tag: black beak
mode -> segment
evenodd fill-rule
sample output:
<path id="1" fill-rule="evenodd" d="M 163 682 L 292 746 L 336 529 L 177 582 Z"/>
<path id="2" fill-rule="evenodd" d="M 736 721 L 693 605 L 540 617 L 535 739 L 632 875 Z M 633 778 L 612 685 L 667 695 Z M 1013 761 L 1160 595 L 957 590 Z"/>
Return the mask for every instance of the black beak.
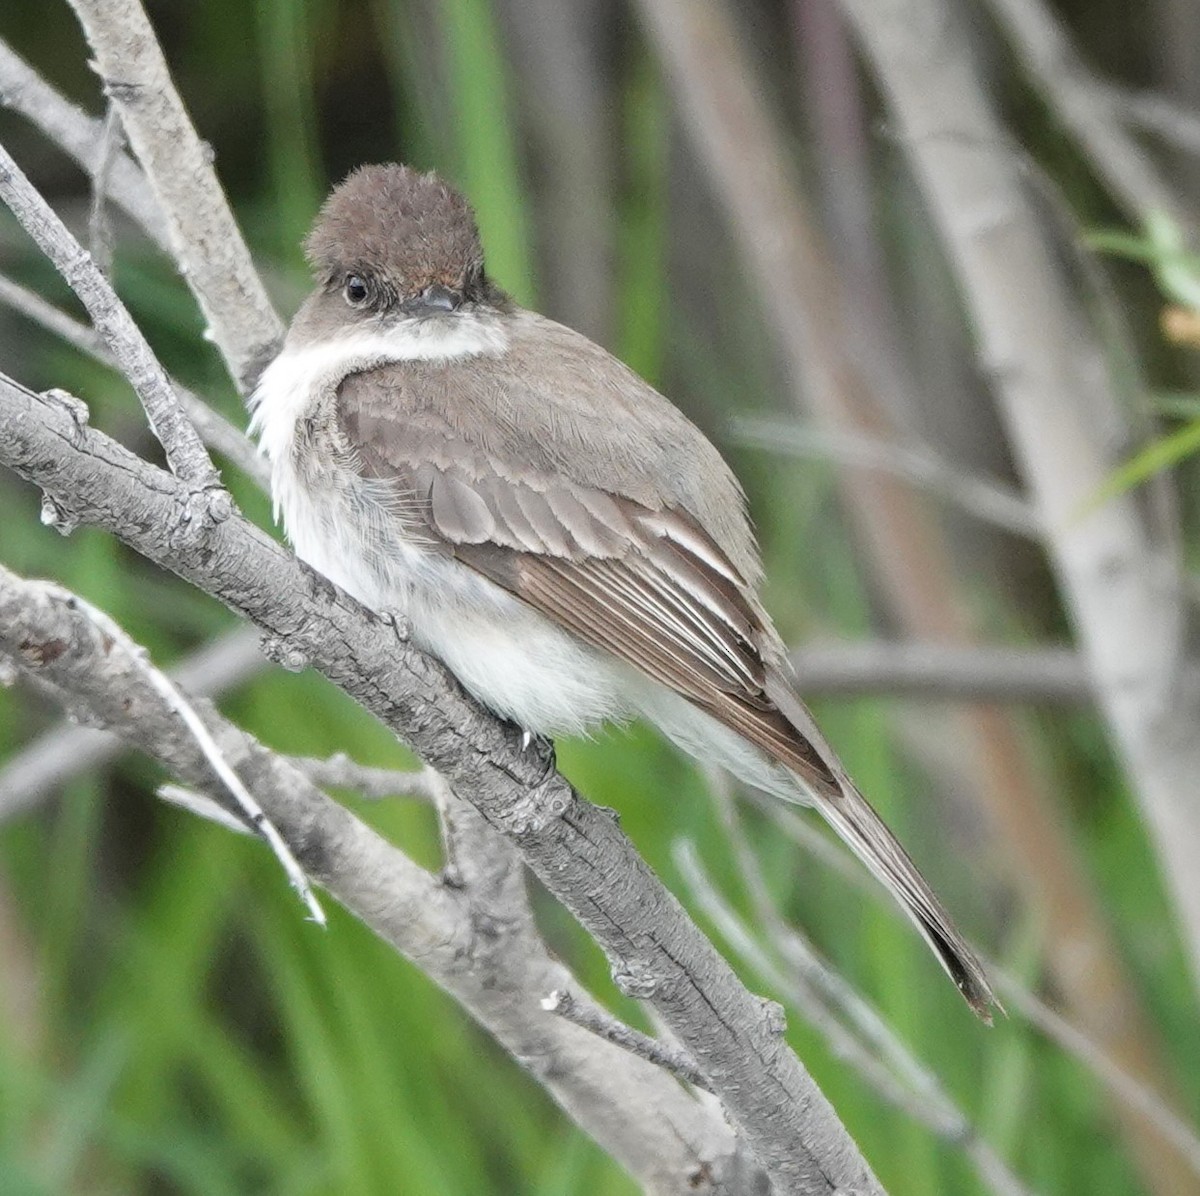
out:
<path id="1" fill-rule="evenodd" d="M 414 302 L 414 306 L 417 310 L 433 313 L 454 311 L 461 305 L 463 298 L 462 293 L 439 284 L 435 284 L 426 288 Z"/>

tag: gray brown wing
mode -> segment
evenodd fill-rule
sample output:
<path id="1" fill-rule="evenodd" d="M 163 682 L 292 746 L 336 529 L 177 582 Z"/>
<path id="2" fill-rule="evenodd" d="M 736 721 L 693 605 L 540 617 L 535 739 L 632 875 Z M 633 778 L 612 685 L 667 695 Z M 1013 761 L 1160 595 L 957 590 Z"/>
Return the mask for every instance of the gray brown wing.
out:
<path id="1" fill-rule="evenodd" d="M 903 848 L 851 783 L 835 768 L 837 762 L 784 677 L 764 660 L 761 645 L 773 643 L 742 575 L 686 510 L 654 510 L 631 499 L 571 481 L 527 471 L 505 475 L 503 465 L 460 440 L 406 437 L 400 420 L 377 412 L 368 420 L 356 420 L 352 402 L 341 410 L 344 428 L 364 476 L 392 483 L 403 497 L 403 516 L 420 524 L 406 527 L 521 599 L 587 643 L 616 656 L 686 698 L 802 777 L 820 795 L 823 814 L 898 898 L 973 1008 L 987 1021 L 993 997 L 983 970 Z"/>
<path id="2" fill-rule="evenodd" d="M 495 465 L 447 447 L 440 461 L 405 461 L 401 437 L 394 434 L 353 445 L 363 476 L 391 480 L 406 496 L 406 516 L 423 521 L 416 531 L 594 647 L 612 653 L 683 696 L 809 780 L 829 787 L 837 781 L 819 751 L 780 711 L 766 693 L 766 667 L 759 647 L 764 629 L 741 576 L 722 551 L 684 511 L 654 511 L 631 500 L 559 479 L 502 477 Z"/>

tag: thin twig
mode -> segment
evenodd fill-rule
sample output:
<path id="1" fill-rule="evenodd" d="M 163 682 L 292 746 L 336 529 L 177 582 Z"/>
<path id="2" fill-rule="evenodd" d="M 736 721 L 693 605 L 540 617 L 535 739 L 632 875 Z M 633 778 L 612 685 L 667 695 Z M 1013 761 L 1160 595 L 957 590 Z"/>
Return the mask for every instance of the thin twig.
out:
<path id="1" fill-rule="evenodd" d="M 868 641 L 861 643 L 807 644 L 789 653 L 802 691 L 807 697 L 851 697 L 865 695 L 905 695 L 939 701 L 961 698 L 990 702 L 1005 701 L 1087 703 L 1092 694 L 1080 659 L 1067 649 L 960 649 L 949 646 Z M 104 764 L 116 750 L 117 742 L 93 735 L 83 728 L 54 728 L 14 757 L 0 774 L 0 820 L 21 812 L 62 785 L 72 776 Z M 182 662 L 176 679 L 189 692 L 217 695 L 242 683 L 267 666 L 255 636 L 240 629 Z M 294 763 L 319 785 L 353 789 L 366 798 L 380 799 L 403 795 L 432 800 L 420 773 L 371 768 L 336 755 L 327 760 L 295 759 Z M 827 842 L 814 831 L 810 848 L 818 850 Z M 210 656 L 220 662 L 214 670 L 206 665 Z M 199 665 L 194 676 L 190 671 L 193 659 Z"/>
<path id="2" fill-rule="evenodd" d="M 113 250 L 112 235 L 108 214 L 109 190 L 112 172 L 121 150 L 121 125 L 115 109 L 110 103 L 103 121 L 101 137 L 91 178 L 91 200 L 89 214 L 89 250 L 99 269 L 107 276 L 111 274 Z"/>
<path id="3" fill-rule="evenodd" d="M 929 446 L 903 443 L 870 435 L 862 430 L 818 426 L 808 423 L 742 416 L 733 423 L 734 438 L 745 444 L 779 453 L 829 460 L 859 468 L 890 473 L 948 501 L 977 518 L 1019 536 L 1040 542 L 1044 533 L 1032 508 L 1014 491 L 1000 483 L 971 474 L 948 461 Z"/>
<path id="4" fill-rule="evenodd" d="M 118 368 L 103 339 L 95 329 L 65 312 L 34 291 L 0 274 L 0 302 L 30 321 L 40 326 L 84 353 L 113 367 Z"/>
<path id="5" fill-rule="evenodd" d="M 1109 93 L 1115 112 L 1127 121 L 1172 143 L 1188 152 L 1200 155 L 1200 112 L 1177 103 L 1158 93 L 1133 91 L 1110 85 Z"/>
<path id="6" fill-rule="evenodd" d="M 49 582 L 41 584 L 49 600 L 63 602 L 79 611 L 105 636 L 133 659 L 140 660 L 143 677 L 159 694 L 169 710 L 183 722 L 199 747 L 205 759 L 240 807 L 251 826 L 269 845 L 293 887 L 309 910 L 312 920 L 323 927 L 327 921 L 303 871 L 277 829 L 230 765 L 197 712 L 172 681 L 151 663 L 146 654 L 110 615 L 79 597 Z"/>
<path id="7" fill-rule="evenodd" d="M 0 196 L 80 299 L 137 394 L 174 473 L 196 491 L 219 490 L 219 477 L 200 439 L 183 410 L 159 361 L 108 281 L 4 149 L 0 145 Z"/>
<path id="8" fill-rule="evenodd" d="M 17 112 L 33 124 L 75 161 L 90 176 L 94 171 L 98 146 L 102 145 L 103 120 L 89 115 L 54 89 L 4 42 L 0 39 L 0 105 Z M 153 241 L 168 252 L 170 248 L 164 221 L 141 170 L 124 152 L 116 153 L 108 181 L 108 194 Z"/>
<path id="9" fill-rule="evenodd" d="M 60 790 L 73 777 L 104 765 L 124 749 L 123 741 L 116 736 L 93 728 L 66 724 L 55 727 L 11 757 L 0 771 L 0 822 L 14 818 Z M 180 689 L 197 696 L 217 696 L 234 689 L 271 667 L 259 648 L 259 635 L 252 629 L 241 625 L 186 657 L 167 673 Z"/>
<path id="10" fill-rule="evenodd" d="M 245 434 L 197 394 L 172 379 L 171 386 L 201 439 L 208 448 L 222 455 L 265 490 L 270 490 L 270 466 Z M 119 372 L 121 367 L 97 332 L 47 301 L 39 295 L 0 274 L 0 302 L 66 341 L 74 347 Z"/>
<path id="11" fill-rule="evenodd" d="M 541 1001 L 541 1009 L 561 1017 L 634 1055 L 665 1069 L 684 1081 L 709 1092 L 713 1091 L 711 1085 L 692 1059 L 683 1052 L 659 1041 L 627 1025 L 598 1007 L 581 1005 L 567 989 L 556 989 Z"/>
<path id="12" fill-rule="evenodd" d="M 1144 1118 L 1166 1139 L 1170 1141 L 1200 1177 L 1200 1135 L 1153 1088 L 1121 1066 L 1101 1044 L 1055 1010 L 987 954 L 973 947 L 1013 1015 L 1022 1015 L 1060 1049 L 1094 1075 L 1122 1105 Z M 911 924 L 842 846 L 820 832 L 809 820 L 766 795 L 747 789 L 744 796 L 772 821 L 778 830 L 847 883 L 893 917 L 896 924 L 911 930 Z"/>
<path id="13" fill-rule="evenodd" d="M 188 812 L 222 827 L 234 833 L 248 835 L 252 833 L 245 821 L 232 814 L 225 806 L 203 793 L 195 789 L 175 784 L 163 784 L 156 789 L 156 794 L 159 798 Z"/>
<path id="14" fill-rule="evenodd" d="M 832 1052 L 855 1070 L 884 1099 L 935 1129 L 940 1127 L 930 1121 L 925 1110 L 912 1107 L 911 1096 L 894 1076 L 863 1045 L 816 995 L 803 978 L 786 974 L 770 956 L 724 899 L 704 869 L 694 845 L 690 841 L 678 840 L 672 846 L 672 856 L 696 904 L 714 924 L 736 953 L 778 992 L 783 994 L 825 1038 Z"/>
<path id="15" fill-rule="evenodd" d="M 173 253 L 204 314 L 212 337 L 241 391 L 248 393 L 262 368 L 275 354 L 284 331 L 258 276 L 214 170 L 212 150 L 200 141 L 174 86 L 155 34 L 138 0 L 70 0 L 91 47 L 107 95 L 119 111 L 125 131 L 165 217 Z"/>
<path id="16" fill-rule="evenodd" d="M 1181 197 L 1165 180 L 1155 162 L 1117 120 L 1110 89 L 1093 75 L 1075 50 L 1064 27 L 1043 0 L 987 0 L 1035 85 L 1044 93 L 1065 125 L 1075 134 L 1102 179 L 1131 218 L 1143 226 L 1155 215 L 1166 215 L 1194 233 L 1193 213 L 1185 209 Z"/>
<path id="17" fill-rule="evenodd" d="M 1200 1134 L 1165 1102 L 1163 1098 L 1120 1066 L 1098 1043 L 1036 996 L 1021 981 L 999 965 L 990 963 L 989 971 L 1004 999 L 1031 1024 L 1099 1079 L 1128 1107 L 1136 1111 L 1166 1139 L 1171 1142 L 1200 1179 Z"/>
<path id="18" fill-rule="evenodd" d="M 443 667 L 330 583 L 316 586 L 292 555 L 235 511 L 194 538 L 178 534 L 188 490 L 169 474 L 147 464 L 92 427 L 78 427 L 63 406 L 0 377 L 0 461 L 49 494 L 70 518 L 109 529 L 144 555 L 218 597 L 262 628 L 269 653 L 296 668 L 310 663 L 384 721 L 518 849 L 527 865 L 607 952 L 618 984 L 653 1004 L 682 1045 L 710 1076 L 728 1117 L 781 1191 L 827 1196 L 839 1187 L 881 1192 L 866 1160 L 781 1034 L 777 1020 L 745 988 L 638 855 L 608 814 L 582 800 L 539 750 L 523 748 L 520 733 L 473 702 Z"/>
<path id="19" fill-rule="evenodd" d="M 1083 659 L 1070 648 L 968 645 L 875 639 L 861 642 L 809 642 L 790 651 L 800 688 L 806 696 L 894 695 L 942 701 L 959 699 L 991 703 L 1091 704 L 1096 695 Z"/>
<path id="20" fill-rule="evenodd" d="M 401 797 L 433 802 L 440 782 L 436 771 L 425 766 L 412 770 L 387 769 L 359 764 L 343 753 L 338 753 L 325 759 L 289 757 L 290 763 L 316 784 L 324 788 L 337 788 L 351 790 L 360 798 L 379 800 Z"/>

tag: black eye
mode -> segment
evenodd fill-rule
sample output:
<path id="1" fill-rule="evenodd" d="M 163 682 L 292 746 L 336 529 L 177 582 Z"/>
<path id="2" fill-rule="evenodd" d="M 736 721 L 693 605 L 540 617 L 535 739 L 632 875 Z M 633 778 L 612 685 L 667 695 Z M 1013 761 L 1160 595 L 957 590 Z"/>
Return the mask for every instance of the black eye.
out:
<path id="1" fill-rule="evenodd" d="M 369 297 L 369 287 L 362 277 L 352 274 L 346 277 L 344 285 L 344 295 L 347 303 L 353 306 L 359 306 L 365 303 Z"/>

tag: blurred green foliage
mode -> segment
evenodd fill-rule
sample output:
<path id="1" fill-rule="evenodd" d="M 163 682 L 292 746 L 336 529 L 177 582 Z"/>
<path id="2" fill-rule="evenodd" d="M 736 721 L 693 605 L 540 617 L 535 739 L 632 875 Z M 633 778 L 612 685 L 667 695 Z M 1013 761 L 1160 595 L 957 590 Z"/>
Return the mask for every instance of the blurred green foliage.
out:
<path id="1" fill-rule="evenodd" d="M 0 959 L 8 1008 L 0 1018 L 0 1194 L 68 1193 L 509 1194 L 616 1196 L 635 1187 L 448 998 L 338 909 L 325 933 L 309 925 L 266 852 L 155 801 L 155 768 L 130 758 L 0 829 Z M 513 66 L 492 1 L 211 0 L 199 6 L 150 5 L 173 67 L 281 307 L 290 312 L 307 283 L 298 245 L 327 187 L 358 162 L 399 157 L 442 170 L 466 188 L 477 208 L 494 276 L 529 303 L 538 293 L 537 220 Z M 1013 1020 L 982 1032 L 924 951 L 881 907 L 857 894 L 750 814 L 747 822 L 782 910 L 877 1001 L 1024 1178 L 1042 1192 L 1121 1196 L 1138 1185 L 1094 1079 Z M 663 83 L 645 47 L 626 29 L 611 88 L 622 178 L 614 268 L 615 348 L 717 433 L 730 411 L 780 403 L 746 283 L 729 283 L 730 249 L 714 245 L 690 276 L 727 280 L 707 294 L 711 326 L 673 297 L 670 165 L 675 138 Z M 1183 1102 L 1200 1109 L 1200 1050 L 1190 993 L 1145 837 L 1090 715 L 1043 714 L 1028 722 L 1047 764 L 1072 795 L 1081 841 L 1142 992 L 1161 1030 Z M 769 601 L 786 633 L 869 634 L 874 618 L 852 541 L 837 512 L 832 470 L 731 451 L 750 492 L 770 571 Z M 57 578 L 106 609 L 166 664 L 233 623 L 228 613 L 99 533 L 79 530 L 66 542 L 39 524 L 37 495 L 0 477 L 0 556 L 20 572 Z M 968 926 L 988 934 L 1011 968 L 1037 979 L 1037 922 L 988 909 L 998 862 L 951 852 L 919 780 L 893 746 L 895 702 L 827 702 L 818 713 L 847 762 Z M 627 833 L 678 893 L 670 843 L 688 837 L 740 908 L 747 908 L 718 819 L 695 771 L 648 732 L 635 727 L 560 747 L 560 764 L 590 798 L 620 810 Z M 962 1156 L 877 1098 L 796 1016 L 789 1035 L 895 1196 L 981 1191 Z M 344 751 L 369 764 L 405 764 L 407 757 L 378 726 L 319 678 L 272 673 L 222 701 L 223 710 L 274 747 L 310 755 Z M 135 240 L 120 241 L 115 279 L 170 368 L 231 416 L 243 418 L 186 291 L 165 263 Z M 96 424 L 153 456 L 135 404 L 121 382 L 12 318 L 1 318 L 2 365 L 31 386 L 69 385 L 88 397 Z M 0 14 L 0 31 L 63 88 L 95 107 L 94 83 L 66 5 L 29 5 Z M 87 185 L 26 128 L 0 125 L 59 208 L 78 221 Z M 578 974 L 634 1021 L 640 1012 L 611 991 L 603 959 L 560 911 L 538 898 L 548 937 Z M 428 811 L 398 802 L 355 808 L 427 866 L 437 867 L 437 835 Z M 54 724 L 57 715 L 19 689 L 0 692 L 0 759 Z M 2 268 L 66 304 L 65 292 L 5 221 Z M 268 502 L 234 473 L 229 483 L 251 517 L 269 526 Z M 971 600 L 989 609 L 986 577 Z"/>

